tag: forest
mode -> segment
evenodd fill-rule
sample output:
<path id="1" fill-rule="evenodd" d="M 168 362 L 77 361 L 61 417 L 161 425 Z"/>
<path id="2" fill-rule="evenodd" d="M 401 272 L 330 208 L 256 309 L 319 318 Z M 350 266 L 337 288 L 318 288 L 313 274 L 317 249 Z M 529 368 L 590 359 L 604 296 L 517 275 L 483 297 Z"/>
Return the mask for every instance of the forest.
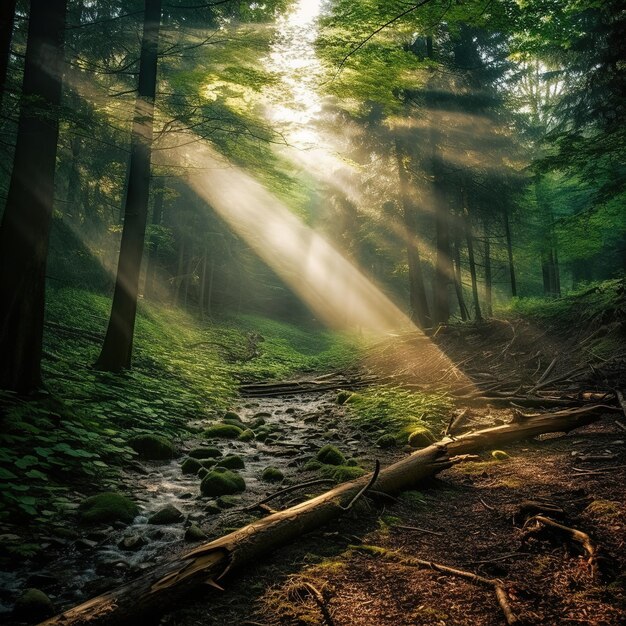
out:
<path id="1" fill-rule="evenodd" d="M 614 0 L 0 0 L 0 623 L 57 626 L 225 626 L 459 626 L 624 624 L 626 598 L 626 7 Z"/>

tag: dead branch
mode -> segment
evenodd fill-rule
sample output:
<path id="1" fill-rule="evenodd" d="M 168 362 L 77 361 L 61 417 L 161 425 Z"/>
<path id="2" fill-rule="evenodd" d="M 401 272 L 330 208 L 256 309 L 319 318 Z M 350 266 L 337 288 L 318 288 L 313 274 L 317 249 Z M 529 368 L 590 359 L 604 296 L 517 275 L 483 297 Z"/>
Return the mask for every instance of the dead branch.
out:
<path id="1" fill-rule="evenodd" d="M 288 493 L 309 487 L 322 484 L 333 484 L 336 482 L 332 479 L 316 479 L 287 487 L 280 490 L 251 505 L 244 507 L 241 511 L 249 512 L 259 508 L 274 499 Z"/>
<path id="2" fill-rule="evenodd" d="M 502 610 L 508 625 L 518 624 L 519 621 L 512 610 L 507 592 L 501 581 L 484 577 L 475 573 L 417 558 L 405 556 L 398 552 L 385 549 L 377 546 L 362 545 L 352 546 L 352 548 L 369 554 L 383 557 L 405 566 L 414 567 L 428 568 L 443 574 L 461 577 L 472 582 L 488 586 L 494 589 L 499 604 Z"/>
<path id="3" fill-rule="evenodd" d="M 304 581 L 303 585 L 310 593 L 316 603 L 319 607 L 322 613 L 322 615 L 327 626 L 336 626 L 329 611 L 325 601 L 320 591 L 310 583 Z"/>

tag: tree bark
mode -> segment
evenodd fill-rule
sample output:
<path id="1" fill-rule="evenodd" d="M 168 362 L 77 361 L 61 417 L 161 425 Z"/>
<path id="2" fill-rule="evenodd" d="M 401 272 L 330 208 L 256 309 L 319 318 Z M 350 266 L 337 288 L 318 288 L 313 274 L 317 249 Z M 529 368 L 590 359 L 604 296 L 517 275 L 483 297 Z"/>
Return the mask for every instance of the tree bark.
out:
<path id="1" fill-rule="evenodd" d="M 596 420 L 603 413 L 616 407 L 594 406 L 524 418 L 520 421 L 445 439 L 424 449 L 418 451 L 381 471 L 373 484 L 371 474 L 356 481 L 345 483 L 317 497 L 261 519 L 220 538 L 202 545 L 171 561 L 157 566 L 139 578 L 43 622 L 40 626 L 70 626 L 86 624 L 93 626 L 116 626 L 124 624 L 146 623 L 151 616 L 160 614 L 174 606 L 184 595 L 206 583 L 215 583 L 228 572 L 258 561 L 260 557 L 289 542 L 343 515 L 368 486 L 372 486 L 379 492 L 393 494 L 415 487 L 422 479 L 432 476 L 452 465 L 451 456 L 467 453 L 487 447 L 494 447 L 547 432 L 566 432 Z"/>
<path id="2" fill-rule="evenodd" d="M 436 252 L 435 275 L 433 283 L 433 323 L 448 323 L 450 315 L 449 286 L 453 278 L 452 262 L 450 250 L 449 211 L 441 186 L 441 176 L 437 162 L 437 158 L 433 156 L 433 179 L 432 186 L 436 233 Z"/>
<path id="3" fill-rule="evenodd" d="M 455 227 L 455 237 L 453 246 L 454 254 L 454 281 L 461 319 L 466 322 L 469 318 L 469 312 L 468 312 L 463 293 L 462 274 L 460 250 L 460 243 L 457 230 Z"/>
<path id="4" fill-rule="evenodd" d="M 514 263 L 511 234 L 508 210 L 506 205 L 503 210 L 503 214 L 505 234 L 509 269 L 511 294 L 513 298 L 517 296 L 517 287 Z"/>
<path id="5" fill-rule="evenodd" d="M 26 52 L 21 105 L 13 167 L 5 210 L 0 227 L 0 388 L 27 394 L 41 385 L 41 362 L 45 298 L 45 275 L 54 197 L 54 184 L 58 135 L 58 112 L 62 88 L 63 48 L 67 0 L 32 0 Z"/>
<path id="6" fill-rule="evenodd" d="M 0 104 L 6 89 L 6 82 L 11 51 L 11 43 L 15 16 L 16 0 L 3 0 L 0 4 Z"/>
<path id="7" fill-rule="evenodd" d="M 410 196 L 410 187 L 408 173 L 406 169 L 405 160 L 409 158 L 407 154 L 402 148 L 400 140 L 396 139 L 395 144 L 395 152 L 398 170 L 399 184 L 407 246 L 407 253 L 409 280 L 409 291 L 410 315 L 412 322 L 423 329 L 431 326 L 431 318 L 425 288 L 419 249 L 419 241 L 417 236 L 416 207 Z"/>
<path id="8" fill-rule="evenodd" d="M 128 184 L 118 266 L 111 314 L 102 350 L 95 366 L 99 370 L 117 372 L 130 367 L 131 362 L 140 270 L 145 238 L 149 197 L 151 149 L 153 130 L 154 104 L 157 78 L 158 42 L 161 17 L 161 0 L 145 0 L 145 10 L 139 70 L 138 90 L 132 134 Z"/>
<path id="9" fill-rule="evenodd" d="M 148 249 L 146 275 L 144 289 L 144 296 L 149 299 L 153 299 L 155 295 L 155 290 L 154 283 L 156 272 L 156 268 L 158 253 L 158 237 L 153 234 L 150 238 L 150 244 Z M 164 186 L 162 178 L 156 178 L 154 185 L 154 198 L 152 220 L 152 226 L 159 226 L 162 222 L 164 198 Z"/>
<path id="10" fill-rule="evenodd" d="M 485 224 L 484 231 L 484 266 L 485 288 L 485 303 L 486 313 L 488 317 L 491 317 L 493 313 L 492 296 L 492 276 L 491 257 L 489 235 Z"/>
<path id="11" fill-rule="evenodd" d="M 468 204 L 467 191 L 463 188 L 461 192 L 462 200 L 463 220 L 466 240 L 468 251 L 468 256 L 472 287 L 472 293 L 475 312 L 475 318 L 477 322 L 483 320 L 480 306 L 477 281 L 477 276 L 475 260 L 472 230 Z"/>

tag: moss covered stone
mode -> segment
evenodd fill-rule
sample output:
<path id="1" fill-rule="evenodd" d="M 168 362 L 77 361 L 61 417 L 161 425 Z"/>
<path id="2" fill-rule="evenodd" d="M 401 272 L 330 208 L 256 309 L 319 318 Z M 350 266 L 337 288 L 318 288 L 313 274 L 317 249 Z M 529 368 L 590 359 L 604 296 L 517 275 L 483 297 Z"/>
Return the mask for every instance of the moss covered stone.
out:
<path id="1" fill-rule="evenodd" d="M 235 420 L 240 422 L 242 421 L 240 415 L 233 411 L 228 411 L 224 414 L 223 419 L 223 421 L 231 420 Z"/>
<path id="2" fill-rule="evenodd" d="M 397 442 L 395 436 L 391 434 L 385 434 L 378 438 L 376 442 L 376 446 L 383 448 L 388 448 L 395 447 Z"/>
<path id="3" fill-rule="evenodd" d="M 202 494 L 206 496 L 215 496 L 228 495 L 243 492 L 246 487 L 243 477 L 231 470 L 219 468 L 215 468 L 207 473 L 203 479 L 200 486 Z"/>
<path id="4" fill-rule="evenodd" d="M 253 440 L 255 438 L 255 434 L 253 430 L 249 429 L 245 429 L 239 436 L 239 440 L 244 441 L 244 442 Z"/>
<path id="5" fill-rule="evenodd" d="M 316 471 L 322 468 L 323 464 L 319 461 L 315 459 L 310 459 L 310 460 L 306 462 L 303 469 L 309 471 Z"/>
<path id="6" fill-rule="evenodd" d="M 219 506 L 221 510 L 234 508 L 234 507 L 238 506 L 239 502 L 238 497 L 231 495 L 225 495 L 218 497 L 216 502 L 218 506 Z"/>
<path id="7" fill-rule="evenodd" d="M 191 524 L 186 530 L 185 533 L 184 538 L 186 542 L 196 542 L 204 540 L 207 536 L 205 532 L 201 528 L 195 524 Z"/>
<path id="8" fill-rule="evenodd" d="M 137 452 L 140 458 L 146 460 L 168 460 L 174 458 L 177 454 L 176 448 L 173 442 L 164 437 L 150 434 L 142 434 L 134 437 L 128 442 L 130 447 Z"/>
<path id="9" fill-rule="evenodd" d="M 267 467 L 263 470 L 261 479 L 266 482 L 280 482 L 284 479 L 284 475 L 282 471 L 275 467 Z"/>
<path id="10" fill-rule="evenodd" d="M 199 470 L 198 470 L 197 474 L 200 479 L 203 479 L 209 472 L 209 470 L 204 467 L 203 467 Z"/>
<path id="11" fill-rule="evenodd" d="M 338 465 L 340 466 L 326 466 L 322 468 L 322 474 L 334 480 L 339 483 L 354 480 L 363 476 L 366 472 L 363 468 L 356 466 Z"/>
<path id="12" fill-rule="evenodd" d="M 13 617 L 19 621 L 31 623 L 37 623 L 55 614 L 53 603 L 46 594 L 40 590 L 35 588 L 29 588 L 17 600 L 13 612 Z"/>
<path id="13" fill-rule="evenodd" d="M 333 465 L 338 466 L 344 464 L 346 459 L 339 449 L 329 444 L 321 448 L 318 452 L 316 456 L 317 460 L 324 464 L 329 465 Z"/>
<path id="14" fill-rule="evenodd" d="M 188 456 L 191 458 L 203 460 L 202 459 L 216 458 L 222 456 L 222 452 L 218 448 L 214 447 L 199 447 L 193 449 L 189 451 Z"/>
<path id="15" fill-rule="evenodd" d="M 435 439 L 430 430 L 424 427 L 419 427 L 410 434 L 408 438 L 408 443 L 411 447 L 416 448 L 423 448 L 428 446 L 434 443 Z"/>
<path id="16" fill-rule="evenodd" d="M 219 438 L 234 439 L 240 436 L 244 429 L 232 424 L 218 423 L 210 426 L 204 431 L 204 436 L 210 438 Z"/>
<path id="17" fill-rule="evenodd" d="M 184 517 L 183 513 L 179 509 L 172 505 L 168 504 L 148 518 L 148 523 L 151 524 L 157 525 L 174 524 L 183 521 Z"/>
<path id="18" fill-rule="evenodd" d="M 105 492 L 85 499 L 81 502 L 78 508 L 79 518 L 86 523 L 109 523 L 119 521 L 126 523 L 130 523 L 139 512 L 138 506 L 131 500 L 125 496 L 115 492 Z"/>
<path id="19" fill-rule="evenodd" d="M 218 460 L 217 466 L 232 470 L 237 469 L 243 469 L 245 466 L 245 462 L 240 456 L 236 455 L 229 455 Z"/>
<path id="20" fill-rule="evenodd" d="M 194 458 L 188 458 L 181 464 L 181 470 L 183 474 L 196 474 L 201 467 L 202 467 L 202 463 L 198 460 Z"/>

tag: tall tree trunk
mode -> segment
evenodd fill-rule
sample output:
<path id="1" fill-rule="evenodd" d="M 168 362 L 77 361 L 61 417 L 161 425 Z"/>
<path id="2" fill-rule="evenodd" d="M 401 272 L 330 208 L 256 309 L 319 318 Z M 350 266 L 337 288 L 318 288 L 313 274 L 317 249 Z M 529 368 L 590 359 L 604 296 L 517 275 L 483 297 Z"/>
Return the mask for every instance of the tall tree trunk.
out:
<path id="1" fill-rule="evenodd" d="M 82 143 L 81 138 L 77 136 L 73 136 L 70 141 L 71 155 L 71 161 L 67 184 L 67 207 L 71 221 L 77 224 L 80 224 L 81 213 L 80 208 L 81 183 L 80 178 L 79 162 Z"/>
<path id="2" fill-rule="evenodd" d="M 144 246 L 149 197 L 151 148 L 153 133 L 153 117 L 157 75 L 158 43 L 161 15 L 161 0 L 145 0 L 145 11 L 139 70 L 138 90 L 132 134 L 128 184 L 117 274 L 111 314 L 102 350 L 96 364 L 97 369 L 115 372 L 130 367 L 137 305 L 138 289 L 141 262 Z"/>
<path id="3" fill-rule="evenodd" d="M 6 82 L 11 50 L 11 43 L 15 16 L 16 0 L 3 0 L 0 3 L 0 103 L 2 102 L 2 98 L 6 88 Z"/>
<path id="4" fill-rule="evenodd" d="M 23 81 L 23 96 L 19 120 L 13 168 L 5 209 L 0 227 L 0 387 L 26 394 L 41 385 L 41 361 L 45 299 L 45 273 L 54 196 L 54 182 L 58 134 L 58 111 L 62 88 L 63 47 L 67 0 L 32 0 Z"/>
<path id="5" fill-rule="evenodd" d="M 207 313 L 208 317 L 212 317 L 212 307 L 214 284 L 214 278 L 215 262 L 212 256 L 211 260 L 211 264 L 209 276 L 209 280 L 207 296 Z"/>
<path id="6" fill-rule="evenodd" d="M 153 299 L 155 295 L 154 281 L 155 279 L 158 254 L 158 237 L 153 233 L 150 238 L 150 244 L 148 249 L 146 275 L 144 289 L 144 296 L 149 299 Z M 164 186 L 162 178 L 156 178 L 154 182 L 154 198 L 152 220 L 152 226 L 158 226 L 161 224 L 163 214 L 164 194 Z"/>
<path id="7" fill-rule="evenodd" d="M 181 233 L 181 237 L 178 260 L 177 269 L 177 274 L 175 280 L 175 289 L 173 301 L 175 305 L 180 305 L 180 298 L 181 288 L 183 283 L 184 277 L 184 269 L 185 247 L 185 237 L 184 233 Z"/>
<path id="8" fill-rule="evenodd" d="M 484 267 L 485 289 L 485 303 L 486 313 L 489 318 L 493 315 L 492 296 L 492 276 L 491 257 L 489 235 L 485 224 L 484 231 Z"/>
<path id="9" fill-rule="evenodd" d="M 411 320 L 421 328 L 431 327 L 431 318 L 425 288 L 420 256 L 417 232 L 416 207 L 410 196 L 410 189 L 408 173 L 406 169 L 405 160 L 409 158 L 396 138 L 395 145 L 395 151 L 398 169 L 400 193 L 403 210 L 403 216 L 406 236 L 409 279 L 409 293 Z"/>
<path id="10" fill-rule="evenodd" d="M 472 230 L 468 202 L 467 192 L 463 187 L 462 192 L 463 213 L 465 234 L 468 252 L 468 256 L 472 287 L 472 293 L 475 312 L 475 317 L 476 321 L 482 321 L 482 316 L 478 291 L 477 278 L 474 251 Z"/>
<path id="11" fill-rule="evenodd" d="M 203 321 L 205 318 L 205 303 L 206 293 L 207 271 L 207 262 L 208 252 L 206 246 L 205 246 L 202 254 L 200 286 L 199 304 L 200 312 L 200 316 Z"/>
<path id="12" fill-rule="evenodd" d="M 460 243 L 458 235 L 458 228 L 455 227 L 455 234 L 453 246 L 454 254 L 454 281 L 461 319 L 466 322 L 469 318 L 469 312 L 468 312 L 463 293 L 460 248 Z"/>
<path id="13" fill-rule="evenodd" d="M 449 217 L 448 208 L 440 188 L 441 182 L 437 173 L 433 183 L 436 236 L 436 257 L 435 276 L 433 286 L 433 322 L 438 323 L 447 323 L 450 317 L 449 286 L 453 278 L 452 262 L 450 250 Z"/>
<path id="14" fill-rule="evenodd" d="M 512 297 L 517 297 L 517 288 L 515 271 L 513 255 L 512 242 L 508 210 L 506 205 L 503 210 L 503 214 L 505 234 L 509 268 L 511 293 Z"/>

